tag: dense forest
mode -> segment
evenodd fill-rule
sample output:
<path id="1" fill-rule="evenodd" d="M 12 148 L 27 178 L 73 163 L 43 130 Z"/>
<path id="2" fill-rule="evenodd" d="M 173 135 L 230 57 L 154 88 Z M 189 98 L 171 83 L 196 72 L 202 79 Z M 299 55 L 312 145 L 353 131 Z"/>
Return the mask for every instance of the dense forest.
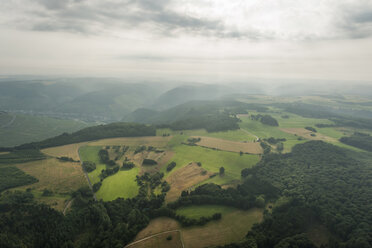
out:
<path id="1" fill-rule="evenodd" d="M 340 138 L 340 141 L 343 143 L 371 152 L 372 150 L 372 137 L 368 134 L 366 134 L 357 132 L 352 135 L 353 136 L 348 137 L 344 137 Z"/>
<path id="2" fill-rule="evenodd" d="M 91 190 L 87 187 L 81 189 L 74 193 L 75 199 L 72 210 L 64 217 L 61 213 L 43 204 L 36 203 L 33 199 L 33 195 L 28 192 L 15 192 L 2 194 L 0 200 L 0 247 L 8 248 L 13 247 L 92 247 L 100 248 L 105 247 L 123 247 L 132 240 L 137 233 L 148 224 L 151 210 L 155 208 L 159 208 L 163 202 L 162 198 L 153 197 L 149 199 L 141 197 L 126 200 L 122 199 L 118 199 L 110 202 L 94 202 L 92 196 Z"/>
<path id="3" fill-rule="evenodd" d="M 372 223 L 371 213 L 372 199 L 372 182 L 371 178 L 372 170 L 369 164 L 355 159 L 349 151 L 320 141 L 311 141 L 300 145 L 296 145 L 290 154 L 270 154 L 265 156 L 251 172 L 256 177 L 276 187 L 283 195 L 298 200 L 288 206 L 289 210 L 295 206 L 307 208 L 315 218 L 325 225 L 337 237 L 333 247 L 372 247 L 371 231 Z M 290 232 L 285 235 L 274 236 L 270 233 L 273 227 L 268 228 L 266 219 L 261 226 L 253 230 L 250 236 L 264 240 L 257 247 L 268 247 L 265 245 L 277 243 L 280 239 L 289 234 L 294 235 L 299 234 L 304 230 L 294 228 L 295 232 Z M 298 221 L 305 217 L 302 211 L 294 210 L 291 219 Z M 278 225 L 277 221 L 271 220 L 271 225 Z M 277 231 L 283 232 L 279 224 Z M 280 219 L 280 208 L 277 210 Z M 288 211 L 283 211 L 283 214 L 288 214 Z"/>

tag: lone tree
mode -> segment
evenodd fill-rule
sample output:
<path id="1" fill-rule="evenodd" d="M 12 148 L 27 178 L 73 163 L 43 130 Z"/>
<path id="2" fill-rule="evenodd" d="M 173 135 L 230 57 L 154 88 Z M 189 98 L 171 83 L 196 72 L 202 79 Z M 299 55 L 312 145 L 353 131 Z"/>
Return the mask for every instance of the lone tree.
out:
<path id="1" fill-rule="evenodd" d="M 225 171 L 225 168 L 224 167 L 220 167 L 219 172 L 220 176 L 224 175 Z"/>

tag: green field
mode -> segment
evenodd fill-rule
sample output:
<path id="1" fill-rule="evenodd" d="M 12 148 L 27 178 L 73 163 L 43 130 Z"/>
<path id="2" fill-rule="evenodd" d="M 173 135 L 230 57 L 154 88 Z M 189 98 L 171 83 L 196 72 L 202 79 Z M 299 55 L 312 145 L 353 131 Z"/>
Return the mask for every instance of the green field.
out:
<path id="1" fill-rule="evenodd" d="M 190 206 L 178 208 L 176 211 L 177 214 L 180 215 L 190 218 L 194 219 L 198 219 L 201 217 L 207 217 L 211 216 L 216 213 L 220 213 L 223 215 L 232 212 L 236 210 L 235 208 L 225 206 L 217 205 L 203 205 L 199 206 Z"/>
<path id="2" fill-rule="evenodd" d="M 289 134 L 282 131 L 277 127 L 262 124 L 260 121 L 252 120 L 248 117 L 241 117 L 242 122 L 240 123 L 239 124 L 241 128 L 257 136 L 262 139 L 263 138 L 268 138 L 272 137 L 279 138 L 293 139 L 297 139 L 298 138 L 293 135 Z"/>
<path id="3" fill-rule="evenodd" d="M 86 127 L 90 125 L 82 121 L 67 120 L 58 119 L 42 116 L 36 116 L 20 114 L 15 114 L 15 119 L 11 124 L 7 125 L 9 118 L 9 114 L 2 114 L 0 117 L 0 122 L 7 127 L 0 126 L 0 147 L 9 147 L 31 142 L 38 141 L 58 135 L 62 134 L 64 132 L 73 132 Z"/>
<path id="4" fill-rule="evenodd" d="M 79 154 L 82 162 L 86 161 L 90 161 L 95 163 L 96 165 L 96 170 L 92 171 L 93 172 L 88 173 L 88 175 L 92 184 L 94 184 L 100 181 L 99 175 L 101 174 L 102 169 L 106 169 L 106 165 L 101 163 L 99 158 L 98 153 L 101 148 L 102 147 L 96 146 L 84 146 L 79 149 Z"/>
<path id="5" fill-rule="evenodd" d="M 119 197 L 128 198 L 135 197 L 138 193 L 139 188 L 136 182 L 134 181 L 140 169 L 136 167 L 132 169 L 127 171 L 121 171 L 111 176 L 107 177 L 103 180 L 101 188 L 96 193 L 97 198 L 102 200 L 107 201 L 113 200 Z M 101 163 L 99 158 L 98 153 L 101 147 L 97 146 L 85 146 L 80 148 L 79 152 L 81 157 L 81 161 L 91 161 L 96 163 L 96 169 L 88 174 L 92 184 L 94 184 L 100 181 L 100 175 L 102 170 L 106 169 L 106 165 Z"/>
<path id="6" fill-rule="evenodd" d="M 204 129 L 199 129 L 195 130 L 184 130 L 182 131 L 183 135 L 190 136 L 203 136 L 217 138 L 229 140 L 234 141 L 251 141 L 256 140 L 254 136 L 250 135 L 242 130 L 232 130 L 217 132 L 208 132 Z M 180 134 L 180 131 L 173 131 L 169 129 L 158 129 L 157 131 L 157 135 L 160 136 L 165 133 L 170 133 L 168 134 L 175 135 Z"/>
<path id="7" fill-rule="evenodd" d="M 237 153 L 222 151 L 218 151 L 210 149 L 197 146 L 179 145 L 175 147 L 174 146 L 173 150 L 175 154 L 171 159 L 171 161 L 175 161 L 177 165 L 170 173 L 166 173 L 164 166 L 163 170 L 166 174 L 168 176 L 177 169 L 182 167 L 186 165 L 191 162 L 201 162 L 203 168 L 211 172 L 219 172 L 219 168 L 223 166 L 225 169 L 225 174 L 222 178 L 219 175 L 212 179 L 207 180 L 211 182 L 215 182 L 219 184 L 223 184 L 228 183 L 234 180 L 239 180 L 241 176 L 241 171 L 242 169 L 251 167 L 257 163 L 260 159 L 259 155 L 251 155 L 245 154 L 241 156 Z"/>
<path id="8" fill-rule="evenodd" d="M 135 167 L 130 170 L 124 171 L 120 171 L 117 173 L 104 179 L 101 187 L 96 194 L 97 198 L 106 201 L 110 201 L 120 197 L 125 198 L 130 198 L 135 197 L 138 193 L 139 187 L 135 181 L 136 177 L 139 172 L 139 167 Z"/>

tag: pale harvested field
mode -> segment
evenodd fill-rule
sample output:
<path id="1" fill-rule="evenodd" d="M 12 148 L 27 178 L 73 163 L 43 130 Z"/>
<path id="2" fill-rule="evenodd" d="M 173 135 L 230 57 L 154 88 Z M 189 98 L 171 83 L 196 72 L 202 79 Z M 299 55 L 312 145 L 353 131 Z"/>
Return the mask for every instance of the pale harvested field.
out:
<path id="1" fill-rule="evenodd" d="M 31 188 L 37 190 L 42 190 L 46 188 L 55 192 L 62 193 L 66 193 L 77 190 L 79 188 L 87 184 L 86 179 L 83 173 L 80 163 L 62 162 L 53 158 L 21 164 L 15 165 L 20 169 L 27 173 L 33 176 L 40 181 L 31 185 L 23 186 L 23 188 Z"/>
<path id="2" fill-rule="evenodd" d="M 10 153 L 8 152 L 0 152 L 0 155 L 4 155 Z"/>
<path id="3" fill-rule="evenodd" d="M 212 173 L 208 172 L 204 175 L 201 173 L 205 170 L 201 167 L 200 167 L 195 163 L 191 163 L 186 166 L 177 170 L 165 179 L 171 186 L 169 193 L 168 191 L 166 197 L 166 202 L 176 201 L 180 195 L 182 191 L 187 189 L 209 178 Z"/>
<path id="4" fill-rule="evenodd" d="M 80 147 L 85 145 L 88 143 L 86 142 L 81 142 L 83 143 L 78 143 L 67 145 L 49 148 L 43 149 L 41 150 L 44 154 L 55 157 L 60 157 L 64 156 L 72 158 L 77 161 L 80 160 L 78 151 Z"/>
<path id="5" fill-rule="evenodd" d="M 262 148 L 258 142 L 246 142 L 248 143 L 232 141 L 221 139 L 209 137 L 203 137 L 193 136 L 193 138 L 201 138 L 201 141 L 197 143 L 196 144 L 203 147 L 214 148 L 220 150 L 235 152 L 239 152 L 241 151 L 245 153 L 254 154 L 262 154 Z"/>
<path id="6" fill-rule="evenodd" d="M 337 139 L 329 137 L 319 133 L 315 133 L 316 136 L 312 136 L 310 135 L 312 132 L 304 128 L 278 128 L 282 131 L 291 134 L 303 137 L 304 138 L 311 140 L 321 140 L 329 142 L 337 142 Z"/>
<path id="7" fill-rule="evenodd" d="M 130 137 L 116 138 L 104 139 L 96 141 L 89 142 L 89 144 L 87 145 L 94 146 L 110 146 L 114 145 L 129 146 L 141 146 L 139 145 L 158 147 L 165 147 L 170 139 L 172 138 L 171 136 L 165 137 L 156 136 L 152 136 L 150 137 Z"/>
<path id="8" fill-rule="evenodd" d="M 161 153 L 149 152 L 147 152 L 141 156 L 140 154 L 135 154 L 140 156 L 137 158 L 136 162 L 141 166 L 141 170 L 140 174 L 142 174 L 146 172 L 153 173 L 159 171 L 164 165 L 168 164 L 168 163 L 173 156 L 175 152 L 169 151 L 168 150 Z M 142 163 L 144 158 L 152 159 L 156 161 L 158 164 L 154 166 L 142 166 Z"/>
<path id="9" fill-rule="evenodd" d="M 137 235 L 136 240 L 161 232 L 180 229 L 182 233 L 183 240 L 186 248 L 199 248 L 226 244 L 243 240 L 248 231 L 250 230 L 253 224 L 261 222 L 263 218 L 263 213 L 262 209 L 252 209 L 247 211 L 237 210 L 231 212 L 223 215 L 221 220 L 217 221 L 212 221 L 203 226 L 199 226 L 184 228 L 179 225 L 177 221 L 169 218 L 159 218 L 152 220 L 148 226 Z"/>
<path id="10" fill-rule="evenodd" d="M 136 237 L 135 240 L 139 240 L 155 234 L 167 231 L 177 230 L 181 228 L 179 223 L 175 220 L 170 218 L 165 217 L 162 217 L 151 220 L 148 226 L 144 229 L 139 232 Z"/>
<path id="11" fill-rule="evenodd" d="M 150 238 L 131 245 L 126 246 L 126 247 L 131 248 L 182 248 L 182 246 L 180 232 L 178 231 L 168 233 L 160 234 Z M 172 240 L 167 240 L 167 236 L 172 236 Z"/>
<path id="12" fill-rule="evenodd" d="M 252 228 L 253 224 L 261 222 L 263 218 L 263 211 L 260 209 L 252 209 L 247 211 L 237 210 L 223 215 L 221 220 L 217 221 L 212 221 L 203 226 L 199 227 L 182 228 L 182 234 L 185 245 L 186 248 L 199 248 L 226 244 L 234 242 L 238 242 L 244 239 L 249 230 Z"/>
<path id="13" fill-rule="evenodd" d="M 51 196 L 53 197 L 43 197 L 37 198 L 37 202 L 38 201 L 47 205 L 48 205 L 58 211 L 62 212 L 64 209 L 66 205 L 66 198 L 62 198 Z"/>

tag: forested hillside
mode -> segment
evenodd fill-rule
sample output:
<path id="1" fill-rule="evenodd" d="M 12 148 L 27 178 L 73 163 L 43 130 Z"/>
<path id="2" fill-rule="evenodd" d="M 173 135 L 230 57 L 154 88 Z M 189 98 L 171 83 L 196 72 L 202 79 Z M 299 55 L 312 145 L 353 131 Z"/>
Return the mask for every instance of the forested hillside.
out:
<path id="1" fill-rule="evenodd" d="M 69 144 L 100 139 L 118 137 L 128 137 L 151 136 L 155 136 L 156 130 L 153 126 L 141 124 L 129 123 L 111 123 L 111 124 L 95 126 L 86 128 L 76 132 L 70 134 L 66 133 L 43 141 L 26 144 L 15 147 L 15 149 L 32 149 L 36 148 L 38 149 Z M 3 151 L 12 150 L 12 148 L 2 148 Z"/>

